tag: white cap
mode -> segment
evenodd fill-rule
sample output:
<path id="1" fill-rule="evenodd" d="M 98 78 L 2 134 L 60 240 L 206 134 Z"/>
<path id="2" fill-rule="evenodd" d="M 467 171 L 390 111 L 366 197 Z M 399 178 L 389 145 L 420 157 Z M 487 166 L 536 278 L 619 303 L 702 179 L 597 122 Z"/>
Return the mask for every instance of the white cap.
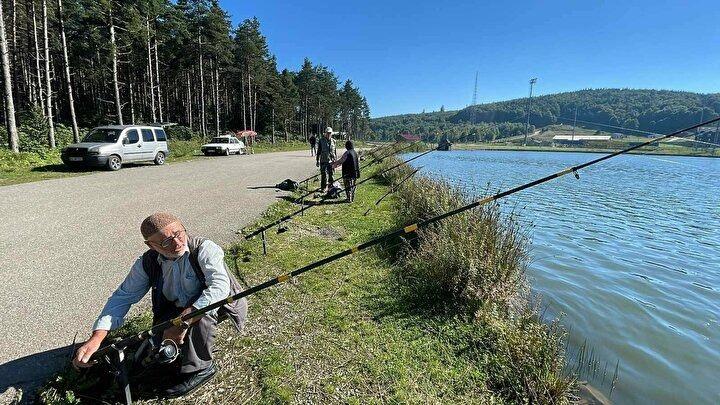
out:
<path id="1" fill-rule="evenodd" d="M 333 133 L 333 129 L 331 127 L 327 127 L 325 131 L 325 133 L 331 133 L 331 134 Z"/>

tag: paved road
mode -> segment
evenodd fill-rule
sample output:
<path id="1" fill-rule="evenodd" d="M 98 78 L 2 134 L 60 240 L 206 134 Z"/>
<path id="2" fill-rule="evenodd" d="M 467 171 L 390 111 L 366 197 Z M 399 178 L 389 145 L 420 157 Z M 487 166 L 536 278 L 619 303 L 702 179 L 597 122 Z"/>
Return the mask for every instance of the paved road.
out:
<path id="1" fill-rule="evenodd" d="M 313 159 L 303 151 L 197 159 L 189 162 L 154 166 L 127 167 L 117 172 L 98 172 L 91 175 L 0 187 L 0 394 L 18 381 L 32 379 L 58 363 L 58 356 L 68 355 L 61 348 L 71 343 L 76 331 L 83 341 L 106 299 L 122 280 L 133 262 L 145 249 L 139 231 L 139 224 L 147 215 L 160 210 L 171 211 L 183 219 L 190 232 L 208 237 L 222 245 L 231 242 L 236 236 L 235 232 L 256 218 L 281 194 L 272 188 L 248 190 L 248 186 L 273 185 L 286 178 L 300 179 L 315 171 Z"/>

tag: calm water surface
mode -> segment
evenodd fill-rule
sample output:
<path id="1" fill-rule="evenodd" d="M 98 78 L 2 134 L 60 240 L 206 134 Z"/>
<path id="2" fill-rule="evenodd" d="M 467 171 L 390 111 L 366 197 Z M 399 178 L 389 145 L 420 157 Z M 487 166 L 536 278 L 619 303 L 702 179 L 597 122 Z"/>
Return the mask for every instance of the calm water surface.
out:
<path id="1" fill-rule="evenodd" d="M 530 227 L 533 247 L 529 275 L 534 291 L 540 293 L 553 316 L 562 316 L 563 322 L 570 330 L 569 353 L 587 342 L 587 346 L 594 349 L 602 366 L 593 384 L 599 386 L 604 365 L 609 364 L 603 391 L 608 396 L 608 382 L 619 359 L 619 380 L 610 398 L 616 403 L 720 403 L 720 159 L 629 155 L 614 158 L 582 171 L 578 181 L 571 174 L 502 200 L 504 211 L 515 210 L 521 222 Z M 448 180 L 476 196 L 503 190 L 592 159 L 602 155 L 578 153 L 454 151 L 432 153 L 413 162 L 426 176 Z"/>

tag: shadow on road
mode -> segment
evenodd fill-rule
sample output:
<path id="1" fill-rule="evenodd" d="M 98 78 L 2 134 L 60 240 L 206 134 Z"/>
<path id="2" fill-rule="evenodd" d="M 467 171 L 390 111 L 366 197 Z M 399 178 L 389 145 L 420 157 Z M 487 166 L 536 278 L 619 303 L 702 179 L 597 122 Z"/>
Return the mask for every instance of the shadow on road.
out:
<path id="1" fill-rule="evenodd" d="M 22 393 L 22 399 L 21 403 L 30 403 L 35 395 L 38 388 L 51 376 L 69 363 L 73 349 L 72 344 L 64 347 L 59 348 L 26 356 L 0 365 L 0 402 L 7 400 L 12 401 L 14 396 L 8 390 L 14 389 Z"/>

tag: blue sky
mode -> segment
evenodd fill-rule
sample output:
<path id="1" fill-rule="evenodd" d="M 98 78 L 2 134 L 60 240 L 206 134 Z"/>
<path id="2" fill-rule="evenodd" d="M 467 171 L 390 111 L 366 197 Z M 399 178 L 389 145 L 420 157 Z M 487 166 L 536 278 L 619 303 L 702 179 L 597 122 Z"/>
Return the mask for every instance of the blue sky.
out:
<path id="1" fill-rule="evenodd" d="M 655 1 L 502 1 L 340 0 L 220 0 L 221 5 L 230 13 L 234 25 L 246 18 L 257 16 L 272 52 L 277 56 L 279 67 L 297 70 L 305 57 L 330 67 L 341 80 L 352 79 L 369 101 L 373 117 L 433 110 L 462 108 L 471 103 L 475 76 L 478 70 L 478 102 L 487 102 L 527 96 L 529 78 L 538 77 L 535 94 L 544 94 L 587 88 L 612 87 L 657 88 L 720 93 L 720 16 L 717 0 Z"/>

